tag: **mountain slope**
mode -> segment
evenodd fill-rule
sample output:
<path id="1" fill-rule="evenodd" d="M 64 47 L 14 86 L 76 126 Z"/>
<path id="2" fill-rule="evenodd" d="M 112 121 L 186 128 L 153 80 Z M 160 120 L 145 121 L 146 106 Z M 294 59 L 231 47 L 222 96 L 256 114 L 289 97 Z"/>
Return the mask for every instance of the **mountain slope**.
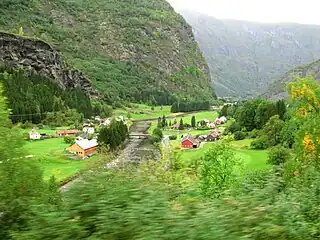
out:
<path id="1" fill-rule="evenodd" d="M 284 75 L 272 83 L 268 88 L 261 96 L 266 98 L 273 99 L 280 99 L 284 98 L 288 96 L 288 91 L 287 93 L 286 85 L 287 83 L 295 81 L 296 77 L 305 77 L 309 75 L 312 75 L 316 80 L 320 81 L 320 60 L 317 60 L 317 61 L 304 65 L 295 68 L 289 71 Z"/>
<path id="2" fill-rule="evenodd" d="M 212 17 L 197 13 L 184 9 L 177 9 L 193 28 L 197 40 L 209 64 L 210 71 L 217 94 L 221 96 L 229 95 L 242 96 L 249 96 L 256 95 L 263 92 L 269 83 L 291 69 L 297 66 L 320 58 L 320 26 L 293 24 L 264 24 L 241 21 L 229 20 L 219 20 Z"/>
<path id="3" fill-rule="evenodd" d="M 89 0 L 54 0 L 32 0 L 28 1 L 20 0 L 3 0 L 0 4 L 0 30 L 17 33 L 22 25 L 25 35 L 39 38 L 54 45 L 61 53 L 65 61 L 85 73 L 93 83 L 94 87 L 104 95 L 106 101 L 110 103 L 119 99 L 166 104 L 172 102 L 177 98 L 191 98 L 210 99 L 214 95 L 210 84 L 208 67 L 194 39 L 191 28 L 180 15 L 175 13 L 171 6 L 164 0 L 103 0 L 99 1 Z"/>

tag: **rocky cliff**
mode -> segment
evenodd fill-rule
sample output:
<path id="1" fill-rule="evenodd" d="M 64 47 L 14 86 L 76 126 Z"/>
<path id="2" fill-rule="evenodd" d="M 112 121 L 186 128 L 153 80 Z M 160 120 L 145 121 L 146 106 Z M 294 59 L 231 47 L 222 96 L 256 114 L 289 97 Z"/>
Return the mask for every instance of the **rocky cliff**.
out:
<path id="1" fill-rule="evenodd" d="M 97 93 L 92 87 L 90 80 L 84 76 L 84 74 L 80 71 L 68 68 L 61 58 L 58 52 L 50 45 L 40 40 L 21 37 L 21 36 L 0 32 L 0 63 L 10 68 L 15 68 L 35 71 L 44 76 L 55 81 L 62 89 L 70 89 L 79 88 L 83 90 L 92 97 L 97 96 Z"/>

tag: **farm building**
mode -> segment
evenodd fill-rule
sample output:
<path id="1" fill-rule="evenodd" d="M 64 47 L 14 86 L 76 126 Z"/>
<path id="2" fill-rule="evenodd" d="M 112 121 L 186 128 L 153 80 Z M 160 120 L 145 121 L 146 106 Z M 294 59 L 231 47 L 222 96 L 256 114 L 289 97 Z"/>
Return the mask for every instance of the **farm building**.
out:
<path id="1" fill-rule="evenodd" d="M 97 149 L 98 143 L 96 139 L 88 140 L 89 139 L 84 139 L 80 141 L 76 141 L 68 150 L 71 152 L 76 154 L 82 158 L 84 158 L 92 155 L 95 154 Z"/>
<path id="2" fill-rule="evenodd" d="M 94 127 L 85 126 L 85 128 L 84 126 L 82 131 L 85 133 L 90 134 L 94 134 L 95 130 Z"/>
<path id="3" fill-rule="evenodd" d="M 182 138 L 181 145 L 182 148 L 190 148 L 188 149 L 194 148 L 198 148 L 199 146 L 199 141 L 195 139 L 192 135 L 188 134 Z"/>
<path id="4" fill-rule="evenodd" d="M 60 130 L 62 131 L 57 131 L 56 135 L 59 137 L 63 137 L 67 135 L 72 136 L 70 135 L 75 135 L 80 132 L 77 130 Z"/>
<path id="5" fill-rule="evenodd" d="M 39 140 L 41 138 L 41 134 L 39 133 L 34 129 L 33 130 L 29 132 L 29 139 L 32 140 Z"/>

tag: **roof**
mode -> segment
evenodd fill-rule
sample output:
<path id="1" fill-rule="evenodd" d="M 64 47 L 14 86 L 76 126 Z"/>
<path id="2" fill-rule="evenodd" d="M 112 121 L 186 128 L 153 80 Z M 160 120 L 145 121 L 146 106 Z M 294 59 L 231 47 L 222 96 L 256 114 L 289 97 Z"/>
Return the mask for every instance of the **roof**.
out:
<path id="1" fill-rule="evenodd" d="M 188 134 L 184 136 L 182 140 L 182 142 L 187 141 L 185 140 L 190 140 L 192 143 L 197 144 L 199 143 L 192 135 Z"/>
<path id="2" fill-rule="evenodd" d="M 98 144 L 97 139 L 87 140 L 89 139 L 82 139 L 84 140 L 76 141 L 75 142 L 78 146 L 79 144 L 79 147 L 83 149 L 84 150 L 85 150 L 98 146 Z"/>
<path id="3" fill-rule="evenodd" d="M 57 134 L 74 134 L 80 132 L 77 130 L 60 130 L 62 131 L 57 131 Z"/>
<path id="4" fill-rule="evenodd" d="M 41 135 L 34 129 L 30 131 L 29 134 L 30 135 Z"/>

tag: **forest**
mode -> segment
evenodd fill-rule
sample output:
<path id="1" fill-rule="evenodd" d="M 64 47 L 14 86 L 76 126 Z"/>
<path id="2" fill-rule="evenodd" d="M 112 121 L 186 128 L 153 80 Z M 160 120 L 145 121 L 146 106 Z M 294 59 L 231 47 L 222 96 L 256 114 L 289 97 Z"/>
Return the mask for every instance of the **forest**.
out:
<path id="1" fill-rule="evenodd" d="M 92 102 L 82 89 L 62 89 L 53 81 L 42 76 L 34 71 L 30 71 L 9 69 L 1 67 L 0 70 L 0 81 L 3 85 L 4 93 L 8 100 L 8 104 L 11 111 L 11 115 L 10 117 L 13 123 L 30 121 L 29 122 L 36 124 L 53 120 L 52 125 L 58 126 L 57 122 L 63 122 L 68 115 L 74 115 L 72 108 L 79 114 L 83 114 L 82 120 L 85 116 L 87 118 L 93 115 L 100 115 L 104 117 L 111 115 L 111 109 L 99 102 Z M 65 117 L 58 117 L 63 114 Z"/>
<path id="2" fill-rule="evenodd" d="M 10 123 L 8 106 L 4 97 L 0 97 L 0 185 L 0 239 L 7 239 L 129 239 L 224 239 L 228 240 L 247 239 L 262 240 L 266 239 L 314 240 L 320 237 L 320 211 L 319 207 L 320 181 L 320 132 L 318 127 L 320 123 L 320 86 L 310 76 L 291 84 L 289 90 L 291 98 L 282 118 L 283 110 L 279 111 L 264 122 L 256 116 L 249 116 L 257 121 L 245 124 L 248 134 L 272 126 L 277 129 L 279 121 L 283 121 L 282 129 L 291 129 L 286 131 L 294 136 L 294 141 L 290 146 L 282 142 L 276 145 L 279 149 L 271 150 L 269 155 L 270 169 L 256 171 L 244 169 L 241 165 L 241 160 L 236 158 L 229 146 L 228 138 L 215 144 L 205 155 L 186 168 L 171 153 L 165 153 L 160 162 L 146 161 L 137 166 L 130 166 L 120 169 L 111 169 L 95 168 L 86 175 L 80 185 L 76 184 L 65 193 L 61 193 L 54 177 L 47 182 L 43 181 L 41 170 L 31 162 L 22 157 L 27 153 L 21 152 L 22 142 L 19 135 Z M 255 101 L 250 101 L 241 106 L 238 114 L 248 116 Z M 270 102 L 260 103 L 262 109 Z M 282 110 L 282 103 L 276 103 Z M 235 117 L 241 126 L 240 118 Z M 279 132 L 273 131 L 273 137 Z"/>

